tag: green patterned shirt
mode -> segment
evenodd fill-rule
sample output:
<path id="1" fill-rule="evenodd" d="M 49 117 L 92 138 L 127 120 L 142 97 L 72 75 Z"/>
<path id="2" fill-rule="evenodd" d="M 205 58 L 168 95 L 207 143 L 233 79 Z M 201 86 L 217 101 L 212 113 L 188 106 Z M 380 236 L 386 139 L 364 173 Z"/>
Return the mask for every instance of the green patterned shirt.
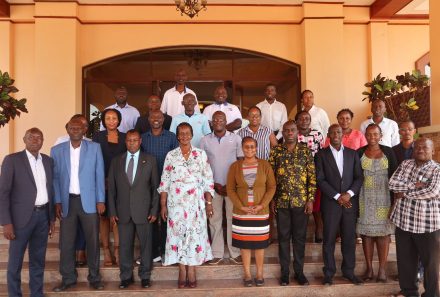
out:
<path id="1" fill-rule="evenodd" d="M 316 176 L 314 160 L 311 151 L 303 143 L 297 143 L 295 149 L 291 152 L 282 144 L 276 146 L 271 150 L 269 160 L 268 160 L 272 167 L 275 175 L 277 186 L 276 192 L 274 198 L 277 208 L 304 207 L 307 202 L 314 202 L 316 187 Z"/>

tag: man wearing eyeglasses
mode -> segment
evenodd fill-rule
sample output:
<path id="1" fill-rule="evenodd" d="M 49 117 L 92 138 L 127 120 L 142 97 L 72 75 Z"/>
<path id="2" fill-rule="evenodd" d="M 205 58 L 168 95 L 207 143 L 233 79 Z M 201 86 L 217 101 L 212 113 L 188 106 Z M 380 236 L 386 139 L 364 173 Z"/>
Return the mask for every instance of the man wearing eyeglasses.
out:
<path id="1" fill-rule="evenodd" d="M 398 161 L 399 166 L 404 160 L 411 159 L 413 154 L 414 140 L 414 136 L 416 132 L 415 125 L 411 120 L 400 122 L 399 127 L 399 131 L 401 142 L 392 148 Z"/>

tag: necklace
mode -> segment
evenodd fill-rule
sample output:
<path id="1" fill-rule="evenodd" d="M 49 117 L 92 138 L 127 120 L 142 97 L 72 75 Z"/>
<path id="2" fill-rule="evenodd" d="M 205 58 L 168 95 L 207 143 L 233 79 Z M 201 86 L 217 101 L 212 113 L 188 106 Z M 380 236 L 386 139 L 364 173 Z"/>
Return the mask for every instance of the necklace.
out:
<path id="1" fill-rule="evenodd" d="M 187 151 L 189 152 L 184 153 L 182 149 L 183 148 L 179 148 L 181 149 L 181 152 L 184 157 L 189 156 L 190 152 L 192 151 L 192 147 L 189 147 L 191 148 Z"/>

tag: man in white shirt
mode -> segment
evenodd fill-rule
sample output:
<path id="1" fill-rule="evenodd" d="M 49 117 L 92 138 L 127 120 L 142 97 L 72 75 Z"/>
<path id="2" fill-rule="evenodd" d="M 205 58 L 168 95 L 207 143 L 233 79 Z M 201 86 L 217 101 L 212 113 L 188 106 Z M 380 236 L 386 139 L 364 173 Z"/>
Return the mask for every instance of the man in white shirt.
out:
<path id="1" fill-rule="evenodd" d="M 282 127 L 284 123 L 288 120 L 286 106 L 282 103 L 276 100 L 276 86 L 273 84 L 267 84 L 265 91 L 265 100 L 256 105 L 261 109 L 262 115 L 261 123 L 272 130 L 276 136 L 278 140 L 282 138 Z"/>
<path id="2" fill-rule="evenodd" d="M 386 110 L 385 101 L 377 99 L 372 102 L 371 107 L 372 117 L 362 122 L 360 127 L 360 131 L 365 134 L 366 129 L 369 125 L 374 123 L 379 125 L 382 131 L 382 137 L 379 143 L 388 147 L 392 147 L 400 143 L 400 138 L 398 124 L 394 121 L 390 119 L 384 117 Z"/>
<path id="3" fill-rule="evenodd" d="M 184 95 L 188 94 L 193 94 L 196 100 L 196 104 L 195 109 L 196 113 L 200 113 L 200 110 L 195 92 L 190 89 L 186 87 L 187 75 L 184 69 L 178 69 L 175 74 L 175 79 L 176 85 L 165 92 L 160 110 L 165 113 L 172 117 L 176 115 L 184 113 L 184 108 L 181 103 Z"/>
<path id="4" fill-rule="evenodd" d="M 128 93 L 126 87 L 122 86 L 116 89 L 114 96 L 116 103 L 112 105 L 105 108 L 106 109 L 112 108 L 117 109 L 121 113 L 122 117 L 121 123 L 118 128 L 119 131 L 125 133 L 129 130 L 134 128 L 137 120 L 140 115 L 139 111 L 134 107 L 129 105 L 127 102 L 127 97 Z M 105 130 L 105 129 L 101 122 L 100 131 Z"/>
<path id="5" fill-rule="evenodd" d="M 317 107 L 314 103 L 314 93 L 310 90 L 304 90 L 301 95 L 301 101 L 303 108 L 301 109 L 310 113 L 311 119 L 311 128 L 319 131 L 324 136 L 324 140 L 327 136 L 327 134 L 330 123 L 327 113 L 321 108 Z"/>
<path id="6" fill-rule="evenodd" d="M 231 132 L 235 130 L 240 129 L 242 124 L 242 116 L 240 111 L 237 106 L 234 105 L 227 102 L 227 91 L 224 86 L 220 85 L 215 89 L 214 94 L 215 103 L 208 106 L 204 109 L 203 114 L 208 118 L 211 128 L 212 126 L 212 120 L 213 114 L 217 111 L 222 111 L 226 115 L 226 119 L 227 123 L 226 126 L 226 130 Z"/>
<path id="7" fill-rule="evenodd" d="M 90 139 L 85 136 L 88 130 L 89 123 L 88 122 L 85 116 L 81 114 L 76 114 L 72 116 L 70 120 L 75 119 L 79 119 L 82 123 L 84 128 L 83 129 L 83 139 L 86 140 L 91 141 L 91 139 Z M 70 140 L 70 136 L 67 134 L 64 135 L 59 137 L 58 137 L 54 144 L 54 146 L 55 146 L 61 143 L 66 142 Z M 65 126 L 65 127 L 67 131 L 67 123 Z"/>

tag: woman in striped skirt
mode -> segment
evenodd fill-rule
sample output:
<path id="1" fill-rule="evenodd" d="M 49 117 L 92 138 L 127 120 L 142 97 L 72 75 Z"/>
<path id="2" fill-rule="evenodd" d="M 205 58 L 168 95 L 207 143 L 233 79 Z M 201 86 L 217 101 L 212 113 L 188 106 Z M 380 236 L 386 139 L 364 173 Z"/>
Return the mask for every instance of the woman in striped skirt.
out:
<path id="1" fill-rule="evenodd" d="M 253 281 L 250 273 L 251 251 L 255 249 L 256 269 L 255 285 L 260 286 L 264 286 L 263 270 L 264 250 L 269 244 L 269 204 L 273 197 L 276 189 L 276 184 L 273 172 L 269 162 L 256 158 L 257 146 L 257 141 L 249 136 L 242 139 L 242 147 L 244 155 L 244 160 L 239 160 L 232 164 L 229 170 L 227 182 L 227 194 L 233 204 L 232 239 L 232 245 L 240 249 L 243 262 L 244 273 L 244 277 L 243 281 L 245 286 L 253 286 Z"/>

